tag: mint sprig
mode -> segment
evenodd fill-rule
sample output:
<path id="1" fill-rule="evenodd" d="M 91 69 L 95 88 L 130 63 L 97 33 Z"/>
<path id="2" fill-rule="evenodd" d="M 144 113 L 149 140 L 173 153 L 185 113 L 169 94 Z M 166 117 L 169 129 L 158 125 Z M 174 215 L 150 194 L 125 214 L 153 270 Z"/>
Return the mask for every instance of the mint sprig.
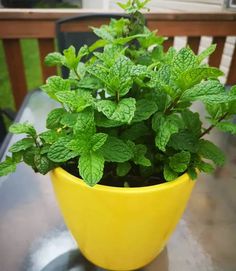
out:
<path id="1" fill-rule="evenodd" d="M 124 4 L 118 3 L 130 17 L 110 20 L 110 23 L 99 28 L 92 27 L 92 31 L 98 36 L 98 40 L 90 46 L 86 45 L 77 50 L 72 45 L 61 53 L 50 53 L 45 59 L 45 64 L 64 66 L 69 70 L 69 76 L 66 80 L 58 76 L 49 77 L 41 88 L 51 98 L 55 100 L 62 106 L 51 111 L 48 115 L 46 121 L 47 130 L 39 134 L 30 123 L 14 123 L 9 130 L 13 134 L 25 134 L 24 138 L 12 145 L 9 150 L 10 154 L 0 165 L 0 177 L 15 171 L 17 164 L 23 161 L 36 171 L 44 174 L 59 166 L 80 177 L 91 187 L 108 177 L 110 186 L 116 179 L 125 186 L 129 186 L 129 178 L 133 176 L 138 186 L 147 184 L 149 179 L 156 178 L 171 181 L 186 172 L 195 180 L 198 170 L 209 173 L 217 166 L 222 166 L 226 160 L 223 153 L 215 144 L 202 138 L 215 128 L 236 135 L 236 125 L 232 120 L 236 112 L 236 86 L 226 89 L 218 79 L 224 74 L 219 69 L 202 64 L 203 60 L 214 52 L 216 46 L 212 45 L 196 56 L 189 46 L 178 51 L 172 47 L 165 53 L 163 49 L 164 38 L 157 35 L 157 31 L 151 31 L 146 27 L 144 15 L 140 12 L 149 1 L 129 0 Z M 198 113 L 192 111 L 191 105 L 196 101 L 202 102 L 208 114 L 201 117 L 205 119 L 204 126 Z"/>

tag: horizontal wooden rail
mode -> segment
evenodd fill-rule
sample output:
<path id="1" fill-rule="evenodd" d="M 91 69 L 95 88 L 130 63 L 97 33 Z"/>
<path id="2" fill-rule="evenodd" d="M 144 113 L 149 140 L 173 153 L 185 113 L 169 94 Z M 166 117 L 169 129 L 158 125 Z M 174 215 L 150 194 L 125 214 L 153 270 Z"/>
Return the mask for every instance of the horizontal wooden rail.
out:
<path id="1" fill-rule="evenodd" d="M 56 74 L 57 70 L 53 67 L 45 67 L 43 59 L 47 54 L 55 49 L 54 45 L 55 35 L 55 23 L 58 19 L 86 14 L 98 14 L 98 10 L 74 9 L 59 10 L 51 9 L 2 9 L 0 12 L 0 37 L 3 41 L 7 64 L 16 105 L 18 108 L 27 90 L 23 61 L 21 53 L 19 39 L 30 38 L 34 38 L 38 40 L 40 60 L 43 80 L 52 75 Z M 145 14 L 148 27 L 153 30 L 158 28 L 158 34 L 168 37 L 164 45 L 165 51 L 174 44 L 174 38 L 177 36 L 187 36 L 187 42 L 194 52 L 197 53 L 200 45 L 201 36 L 209 36 L 213 37 L 213 42 L 218 45 L 216 52 L 209 58 L 209 64 L 218 67 L 220 65 L 227 35 L 228 36 L 236 36 L 236 13 L 230 12 L 207 12 L 203 13 L 195 12 L 187 12 L 183 13 L 178 11 L 167 10 L 161 12 Z M 79 23 L 67 23 L 62 26 L 62 31 L 74 31 L 83 32 L 90 31 L 89 25 L 98 26 L 108 21 L 101 19 L 90 19 Z M 227 82 L 231 84 L 236 83 L 236 48 L 234 52 L 232 59 Z M 118 12 L 108 12 L 117 16 Z M 101 14 L 108 14 L 104 12 Z"/>

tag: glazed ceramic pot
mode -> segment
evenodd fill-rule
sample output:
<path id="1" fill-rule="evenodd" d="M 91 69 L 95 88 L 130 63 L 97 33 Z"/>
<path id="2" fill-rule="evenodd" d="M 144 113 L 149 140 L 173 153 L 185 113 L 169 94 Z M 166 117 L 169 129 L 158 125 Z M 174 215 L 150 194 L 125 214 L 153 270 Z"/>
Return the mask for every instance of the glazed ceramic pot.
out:
<path id="1" fill-rule="evenodd" d="M 184 211 L 195 183 L 187 174 L 182 175 L 174 181 L 145 187 L 126 188 L 98 185 L 91 187 L 87 185 L 80 179 L 70 174 L 61 168 L 57 168 L 51 172 L 51 176 L 52 182 L 58 202 L 66 224 L 77 242 L 79 248 L 86 258 L 96 265 L 109 270 L 133 270 L 144 266 L 151 262 L 163 249 L 181 217 Z"/>

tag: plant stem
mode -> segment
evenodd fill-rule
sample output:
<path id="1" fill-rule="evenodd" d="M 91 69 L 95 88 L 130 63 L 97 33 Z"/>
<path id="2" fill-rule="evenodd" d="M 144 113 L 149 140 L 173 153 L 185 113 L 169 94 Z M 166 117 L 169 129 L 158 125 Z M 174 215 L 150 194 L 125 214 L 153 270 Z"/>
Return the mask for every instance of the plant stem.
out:
<path id="1" fill-rule="evenodd" d="M 201 133 L 200 138 L 209 133 L 215 126 L 215 124 L 213 124 L 209 126 L 205 131 Z M 224 118 L 225 120 L 225 116 L 226 117 L 228 113 L 226 113 L 222 116 L 221 116 L 217 122 L 218 123 L 222 121 Z"/>
<path id="2" fill-rule="evenodd" d="M 117 90 L 116 95 L 117 104 L 119 101 L 120 97 L 119 96 L 119 92 Z"/>
<path id="3" fill-rule="evenodd" d="M 74 71 L 74 72 L 80 81 L 80 77 L 77 71 L 76 70 L 75 68 Z"/>
<path id="4" fill-rule="evenodd" d="M 174 100 L 165 111 L 165 114 L 168 115 L 171 111 L 172 108 L 176 106 L 181 96 L 179 96 L 174 99 Z"/>

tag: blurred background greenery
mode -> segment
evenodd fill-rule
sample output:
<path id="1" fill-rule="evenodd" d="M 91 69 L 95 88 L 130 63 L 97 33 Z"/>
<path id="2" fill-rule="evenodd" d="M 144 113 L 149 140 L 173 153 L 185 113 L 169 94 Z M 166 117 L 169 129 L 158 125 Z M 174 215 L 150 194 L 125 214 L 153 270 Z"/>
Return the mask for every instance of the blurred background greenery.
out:
<path id="1" fill-rule="evenodd" d="M 39 54 L 37 40 L 30 39 L 21 40 L 21 45 L 24 63 L 26 76 L 27 80 L 27 88 L 29 91 L 33 89 L 38 88 L 42 83 L 40 67 Z M 0 41 L 0 108 L 4 108 L 9 107 L 14 109 L 14 105 L 11 88 L 10 82 L 7 69 L 2 41 Z"/>

